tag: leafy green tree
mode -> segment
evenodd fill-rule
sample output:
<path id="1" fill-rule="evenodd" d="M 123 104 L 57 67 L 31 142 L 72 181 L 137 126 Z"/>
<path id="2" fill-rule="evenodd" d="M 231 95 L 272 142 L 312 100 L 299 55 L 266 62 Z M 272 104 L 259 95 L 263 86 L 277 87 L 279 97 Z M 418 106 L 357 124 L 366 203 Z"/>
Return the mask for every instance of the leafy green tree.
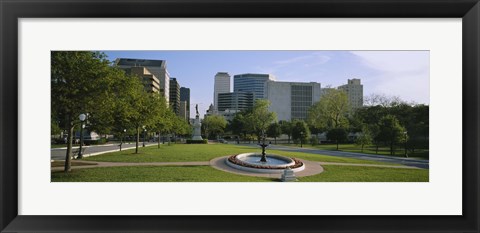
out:
<path id="1" fill-rule="evenodd" d="M 155 94 L 144 91 L 143 86 L 138 86 L 135 91 L 131 93 L 130 103 L 133 110 L 130 112 L 128 122 L 130 123 L 131 127 L 135 129 L 136 133 L 135 151 L 136 155 L 138 152 L 140 137 L 140 133 L 144 127 L 154 125 L 155 121 L 155 117 L 158 113 L 159 110 L 156 105 L 157 98 Z"/>
<path id="2" fill-rule="evenodd" d="M 295 120 L 293 121 L 292 136 L 293 140 L 297 142 L 300 141 L 301 141 L 302 144 L 306 142 L 310 137 L 310 131 L 308 126 L 307 123 L 301 120 Z"/>
<path id="3" fill-rule="evenodd" d="M 245 122 L 249 127 L 257 136 L 258 143 L 262 134 L 267 130 L 269 125 L 276 120 L 276 114 L 273 112 L 269 112 L 268 108 L 270 104 L 268 100 L 262 99 L 256 100 L 252 109 L 250 113 L 246 117 Z"/>
<path id="4" fill-rule="evenodd" d="M 175 115 L 175 117 L 173 117 L 173 121 L 172 132 L 175 136 L 175 137 L 179 135 L 182 136 L 190 134 L 191 128 L 187 121 L 183 118 Z M 226 125 L 226 122 L 225 123 Z"/>
<path id="5" fill-rule="evenodd" d="M 60 126 L 59 127 L 59 122 L 56 120 L 52 119 L 51 122 L 51 135 L 57 135 L 61 134 L 62 130 Z"/>
<path id="6" fill-rule="evenodd" d="M 372 138 L 370 130 L 366 127 L 363 127 L 363 129 L 359 136 L 357 138 L 356 137 L 355 144 L 361 146 L 361 151 L 363 154 L 364 146 L 369 145 L 372 143 Z"/>
<path id="7" fill-rule="evenodd" d="M 343 127 L 347 127 L 348 125 L 347 112 L 348 114 L 349 108 L 348 99 L 345 91 L 341 90 L 332 89 L 324 94 L 320 99 L 321 100 L 317 102 L 309 109 L 308 120 L 307 120 L 310 125 L 318 129 L 327 129 Z"/>
<path id="8" fill-rule="evenodd" d="M 51 56 L 51 109 L 55 119 L 61 120 L 59 126 L 68 132 L 67 141 L 67 147 L 65 163 L 65 172 L 71 171 L 72 144 L 74 132 L 74 128 L 80 124 L 78 115 L 88 113 L 93 116 L 103 114 L 110 111 L 112 105 L 109 91 L 113 88 L 112 82 L 117 78 L 104 54 L 99 52 L 79 51 L 52 51 Z"/>
<path id="9" fill-rule="evenodd" d="M 248 129 L 247 129 L 245 120 L 247 112 L 248 111 L 243 111 L 236 113 L 233 119 L 229 122 L 227 127 L 233 134 L 242 135 L 243 135 L 244 140 L 246 137 L 247 132 L 248 134 Z"/>
<path id="10" fill-rule="evenodd" d="M 405 136 L 404 137 L 405 127 L 401 126 L 398 120 L 395 116 L 391 115 L 389 115 L 382 117 L 379 121 L 379 135 L 378 133 L 379 140 L 381 140 L 390 147 L 390 154 L 393 155 L 395 154 L 394 150 L 394 146 L 398 143 L 402 142 L 404 140 Z"/>
<path id="11" fill-rule="evenodd" d="M 292 122 L 288 121 L 280 120 L 279 123 L 281 127 L 281 131 L 282 133 L 287 135 L 288 137 L 288 144 L 290 144 L 290 140 L 292 136 L 293 124 Z"/>
<path id="12" fill-rule="evenodd" d="M 336 145 L 336 150 L 339 150 L 339 143 L 344 142 L 347 140 L 348 133 L 346 129 L 344 128 L 339 127 L 337 128 L 331 128 L 331 129 L 327 131 L 327 135 L 326 135 L 329 141 L 330 140 L 335 141 Z"/>
<path id="13" fill-rule="evenodd" d="M 161 135 L 164 133 L 167 133 L 171 131 L 174 123 L 174 119 L 175 115 L 168 107 L 165 98 L 159 94 L 154 94 L 153 97 L 155 107 L 154 108 L 156 111 L 152 113 L 153 117 L 151 122 L 150 127 L 153 131 L 157 133 L 158 137 L 157 144 L 157 148 L 160 148 Z"/>
<path id="14" fill-rule="evenodd" d="M 270 124 L 267 131 L 267 135 L 271 137 L 274 137 L 275 143 L 276 145 L 276 138 L 280 136 L 282 132 L 281 129 L 281 127 L 279 123 L 275 122 L 275 123 Z"/>
<path id="15" fill-rule="evenodd" d="M 213 134 L 215 138 L 217 138 L 219 134 L 223 133 L 227 123 L 223 116 L 216 115 L 209 115 L 204 118 L 202 122 L 202 127 L 207 138 L 208 138 L 210 134 Z"/>

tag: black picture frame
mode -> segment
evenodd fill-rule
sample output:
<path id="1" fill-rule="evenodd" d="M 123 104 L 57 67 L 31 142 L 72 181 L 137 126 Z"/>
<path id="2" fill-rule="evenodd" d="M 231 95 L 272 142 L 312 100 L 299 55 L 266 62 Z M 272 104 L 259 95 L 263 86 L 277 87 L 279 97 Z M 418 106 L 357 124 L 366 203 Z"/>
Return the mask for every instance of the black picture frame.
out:
<path id="1" fill-rule="evenodd" d="M 479 131 L 479 80 L 480 6 L 477 0 L 287 0 L 145 0 L 141 1 L 129 0 L 112 1 L 74 0 L 0 0 L 1 25 L 0 30 L 1 39 L 0 118 L 0 232 L 191 232 L 361 232 L 479 232 L 479 161 L 478 157 Z M 463 216 L 457 216 L 30 216 L 18 215 L 18 164 L 17 160 L 18 148 L 18 72 L 18 18 L 58 18 L 60 17 L 71 18 L 118 18 L 171 17 L 211 17 L 218 18 L 227 17 L 290 18 L 294 17 L 321 18 L 325 17 L 412 18 L 462 18 L 463 62 L 462 92 L 463 122 Z"/>

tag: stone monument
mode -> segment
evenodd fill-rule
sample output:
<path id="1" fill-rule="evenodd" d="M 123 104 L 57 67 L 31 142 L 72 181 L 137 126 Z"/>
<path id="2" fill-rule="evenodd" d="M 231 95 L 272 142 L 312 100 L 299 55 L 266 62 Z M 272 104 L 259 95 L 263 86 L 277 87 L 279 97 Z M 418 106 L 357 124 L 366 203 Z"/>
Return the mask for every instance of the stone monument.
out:
<path id="1" fill-rule="evenodd" d="M 203 140 L 202 136 L 201 135 L 201 125 L 199 117 L 198 106 L 198 104 L 196 104 L 196 118 L 195 118 L 193 126 L 194 126 L 194 130 L 192 140 Z"/>
<path id="2" fill-rule="evenodd" d="M 289 166 L 288 168 L 284 170 L 284 172 L 281 177 L 281 181 L 286 182 L 297 181 L 297 180 L 293 171 Z"/>

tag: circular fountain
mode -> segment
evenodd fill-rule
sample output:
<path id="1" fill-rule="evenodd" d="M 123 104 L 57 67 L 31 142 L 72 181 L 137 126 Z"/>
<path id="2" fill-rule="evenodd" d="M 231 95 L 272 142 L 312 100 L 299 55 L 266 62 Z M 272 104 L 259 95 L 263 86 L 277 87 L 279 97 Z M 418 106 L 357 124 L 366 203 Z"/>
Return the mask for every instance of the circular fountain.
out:
<path id="1" fill-rule="evenodd" d="M 268 158 L 266 162 L 261 162 L 262 154 L 254 153 L 245 153 L 231 156 L 226 159 L 226 164 L 233 168 L 245 171 L 261 173 L 283 173 L 284 170 L 289 168 L 296 172 L 304 170 L 305 167 L 303 163 L 297 159 L 273 154 L 268 154 Z"/>
<path id="2" fill-rule="evenodd" d="M 265 173 L 283 173 L 285 169 L 290 169 L 295 172 L 304 170 L 305 166 L 300 160 L 279 155 L 272 154 L 268 154 L 268 160 L 265 150 L 269 145 L 265 143 L 265 135 L 263 132 L 263 143 L 258 145 L 262 147 L 262 153 L 244 153 L 235 155 L 228 157 L 225 161 L 227 165 L 233 168 L 241 170 L 250 172 Z"/>

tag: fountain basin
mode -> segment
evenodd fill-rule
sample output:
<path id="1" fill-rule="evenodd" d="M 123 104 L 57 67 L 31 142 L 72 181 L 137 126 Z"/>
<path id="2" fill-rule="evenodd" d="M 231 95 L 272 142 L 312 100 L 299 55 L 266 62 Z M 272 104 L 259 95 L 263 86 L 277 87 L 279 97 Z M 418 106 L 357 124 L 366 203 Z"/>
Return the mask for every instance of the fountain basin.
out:
<path id="1" fill-rule="evenodd" d="M 245 171 L 261 173 L 283 173 L 284 169 L 291 168 L 295 172 L 304 170 L 305 166 L 300 160 L 279 155 L 271 154 L 267 154 L 267 162 L 260 162 L 261 154 L 255 153 L 244 153 L 242 154 L 234 155 L 226 159 L 226 164 L 233 168 Z"/>

